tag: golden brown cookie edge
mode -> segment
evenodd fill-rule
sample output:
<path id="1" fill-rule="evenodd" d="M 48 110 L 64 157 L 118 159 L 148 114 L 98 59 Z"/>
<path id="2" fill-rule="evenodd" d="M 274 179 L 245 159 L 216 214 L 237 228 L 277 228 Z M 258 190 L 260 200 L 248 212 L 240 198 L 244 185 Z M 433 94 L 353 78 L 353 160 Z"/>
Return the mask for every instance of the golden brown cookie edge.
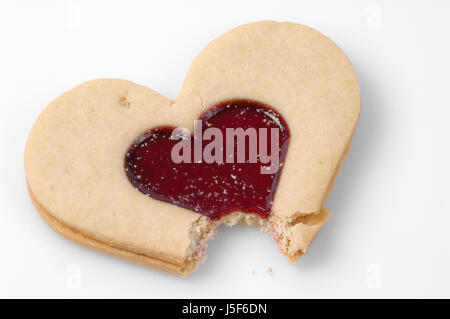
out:
<path id="1" fill-rule="evenodd" d="M 186 269 L 185 265 L 177 265 L 163 260 L 115 247 L 111 246 L 89 237 L 66 225 L 57 219 L 44 209 L 36 199 L 27 182 L 27 187 L 30 198 L 36 210 L 46 223 L 56 232 L 67 239 L 83 246 L 123 260 L 163 271 L 183 277 L 187 276 L 196 270 L 197 267 Z"/>

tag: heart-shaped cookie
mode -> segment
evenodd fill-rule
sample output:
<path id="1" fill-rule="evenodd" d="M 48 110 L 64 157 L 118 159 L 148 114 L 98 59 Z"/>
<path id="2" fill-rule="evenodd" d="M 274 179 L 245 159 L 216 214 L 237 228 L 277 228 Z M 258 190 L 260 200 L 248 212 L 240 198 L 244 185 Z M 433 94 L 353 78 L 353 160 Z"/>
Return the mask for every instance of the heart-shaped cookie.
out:
<path id="1" fill-rule="evenodd" d="M 170 100 L 145 87 L 124 80 L 104 79 L 87 82 L 58 97 L 42 113 L 32 128 L 25 151 L 25 167 L 30 196 L 38 211 L 51 227 L 69 239 L 112 255 L 185 276 L 194 271 L 204 258 L 207 241 L 215 235 L 218 225 L 242 223 L 261 226 L 264 231 L 272 233 L 280 249 L 292 262 L 305 253 L 312 240 L 330 214 L 322 205 L 331 188 L 346 154 L 359 116 L 360 102 L 358 83 L 354 70 L 343 52 L 325 36 L 307 27 L 292 23 L 258 22 L 238 27 L 210 43 L 193 62 L 177 100 Z M 212 164 L 209 177 L 206 165 L 198 171 L 194 163 L 180 171 L 189 178 L 182 179 L 180 173 L 172 174 L 165 168 L 176 169 L 169 159 L 161 161 L 168 130 L 154 131 L 166 128 L 185 128 L 194 133 L 194 122 L 223 103 L 241 111 L 242 103 L 247 103 L 249 114 L 262 121 L 267 114 L 258 118 L 264 108 L 272 110 L 278 126 L 289 130 L 280 143 L 289 139 L 288 147 L 280 150 L 280 170 L 261 179 L 254 174 L 255 163 L 250 169 L 238 164 L 232 166 Z M 226 129 L 232 111 L 209 117 L 205 124 Z M 183 188 L 197 187 L 192 198 Z M 243 116 L 233 127 L 246 125 L 247 121 Z M 207 201 L 208 189 L 216 199 Z M 156 147 L 144 144 L 154 138 Z M 231 169 L 241 169 L 239 175 L 232 174 Z M 247 186 L 259 187 L 258 191 L 251 191 Z"/>

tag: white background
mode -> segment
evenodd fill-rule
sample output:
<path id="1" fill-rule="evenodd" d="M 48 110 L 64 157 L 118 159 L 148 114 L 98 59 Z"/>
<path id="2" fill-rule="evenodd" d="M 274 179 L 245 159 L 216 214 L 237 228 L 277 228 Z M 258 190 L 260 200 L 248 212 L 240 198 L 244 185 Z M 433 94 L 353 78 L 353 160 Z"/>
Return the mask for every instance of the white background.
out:
<path id="1" fill-rule="evenodd" d="M 2 1 L 0 5 L 0 130 L 2 139 L 0 197 L 0 297 L 165 297 L 170 298 L 227 297 L 450 297 L 450 262 L 449 143 L 450 127 L 449 62 L 450 2 L 440 1 L 220 1 L 72 1 Z M 279 253 L 271 236 L 254 228 L 238 227 L 221 229 L 217 238 L 209 244 L 207 262 L 191 277 L 184 279 L 108 257 L 69 242 L 52 231 L 34 210 L 26 192 L 23 154 L 26 138 L 35 119 L 48 103 L 63 92 L 89 79 L 106 77 L 123 78 L 145 85 L 169 97 L 176 97 L 191 62 L 208 42 L 231 28 L 248 22 L 267 19 L 297 22 L 311 26 L 333 39 L 349 56 L 359 77 L 362 100 L 362 110 L 352 149 L 325 207 L 333 210 L 333 215 L 314 241 L 307 255 L 294 267 Z M 271 266 L 274 277 L 265 272 Z"/>

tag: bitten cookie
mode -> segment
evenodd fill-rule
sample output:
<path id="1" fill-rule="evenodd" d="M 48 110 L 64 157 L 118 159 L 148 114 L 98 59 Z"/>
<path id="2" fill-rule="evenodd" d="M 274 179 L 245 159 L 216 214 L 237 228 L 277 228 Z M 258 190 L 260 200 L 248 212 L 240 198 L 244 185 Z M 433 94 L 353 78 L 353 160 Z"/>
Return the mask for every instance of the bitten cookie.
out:
<path id="1" fill-rule="evenodd" d="M 220 224 L 232 225 L 239 223 L 260 226 L 263 231 L 272 233 L 282 253 L 294 262 L 306 252 L 312 240 L 329 216 L 329 211 L 322 208 L 349 148 L 360 112 L 359 88 L 355 72 L 344 53 L 329 39 L 313 29 L 293 23 L 257 22 L 235 28 L 209 44 L 194 60 L 180 93 L 174 101 L 144 87 L 125 80 L 107 79 L 89 81 L 65 93 L 50 103 L 35 122 L 28 139 L 25 152 L 25 170 L 30 196 L 39 213 L 52 228 L 68 239 L 114 256 L 184 276 L 193 272 L 205 257 L 207 241 L 213 237 Z M 204 132 L 210 127 L 225 133 L 228 126 L 234 127 L 279 129 L 278 143 L 281 147 L 275 173 L 258 175 L 256 169 L 265 168 L 262 161 L 250 164 L 236 160 L 232 163 L 208 163 L 203 157 L 189 164 L 172 162 L 169 156 L 175 142 L 167 133 L 174 128 L 185 128 L 193 133 L 195 120 L 202 120 Z M 186 145 L 194 145 L 195 138 L 186 135 L 179 139 L 188 141 Z M 224 150 L 224 155 L 237 155 Z"/>

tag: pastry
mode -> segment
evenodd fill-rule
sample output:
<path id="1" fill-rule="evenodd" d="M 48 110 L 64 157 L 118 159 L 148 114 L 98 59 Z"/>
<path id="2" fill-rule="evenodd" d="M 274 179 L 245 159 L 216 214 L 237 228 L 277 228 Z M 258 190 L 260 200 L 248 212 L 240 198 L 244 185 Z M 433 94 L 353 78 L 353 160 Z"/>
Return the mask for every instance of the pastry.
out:
<path id="1" fill-rule="evenodd" d="M 247 24 L 233 29 L 209 44 L 195 59 L 188 73 L 181 91 L 175 100 L 164 97 L 146 87 L 118 79 L 102 79 L 86 82 L 63 94 L 48 105 L 35 122 L 28 139 L 25 152 L 25 171 L 30 196 L 39 213 L 51 227 L 65 237 L 88 247 L 128 260 L 184 276 L 193 272 L 204 259 L 207 242 L 215 235 L 219 225 L 247 224 L 260 226 L 263 231 L 272 233 L 282 253 L 293 263 L 306 252 L 312 240 L 330 215 L 322 206 L 330 191 L 344 158 L 348 152 L 360 111 L 359 88 L 355 72 L 344 53 L 329 39 L 313 29 L 295 23 L 279 23 L 266 21 Z M 235 129 L 257 127 L 256 134 L 243 137 L 249 141 L 241 159 L 237 139 L 228 146 L 227 131 L 230 127 Z M 264 140 L 258 147 L 279 147 L 265 157 L 258 153 L 251 163 L 253 138 Z M 225 144 L 212 146 L 213 137 L 223 132 Z M 203 144 L 197 148 L 196 130 L 203 132 Z M 231 156 L 234 161 L 215 162 L 210 160 Z M 186 147 L 174 153 L 175 145 Z M 181 157 L 174 161 L 170 156 L 176 153 Z M 209 144 L 209 159 L 204 157 Z"/>

